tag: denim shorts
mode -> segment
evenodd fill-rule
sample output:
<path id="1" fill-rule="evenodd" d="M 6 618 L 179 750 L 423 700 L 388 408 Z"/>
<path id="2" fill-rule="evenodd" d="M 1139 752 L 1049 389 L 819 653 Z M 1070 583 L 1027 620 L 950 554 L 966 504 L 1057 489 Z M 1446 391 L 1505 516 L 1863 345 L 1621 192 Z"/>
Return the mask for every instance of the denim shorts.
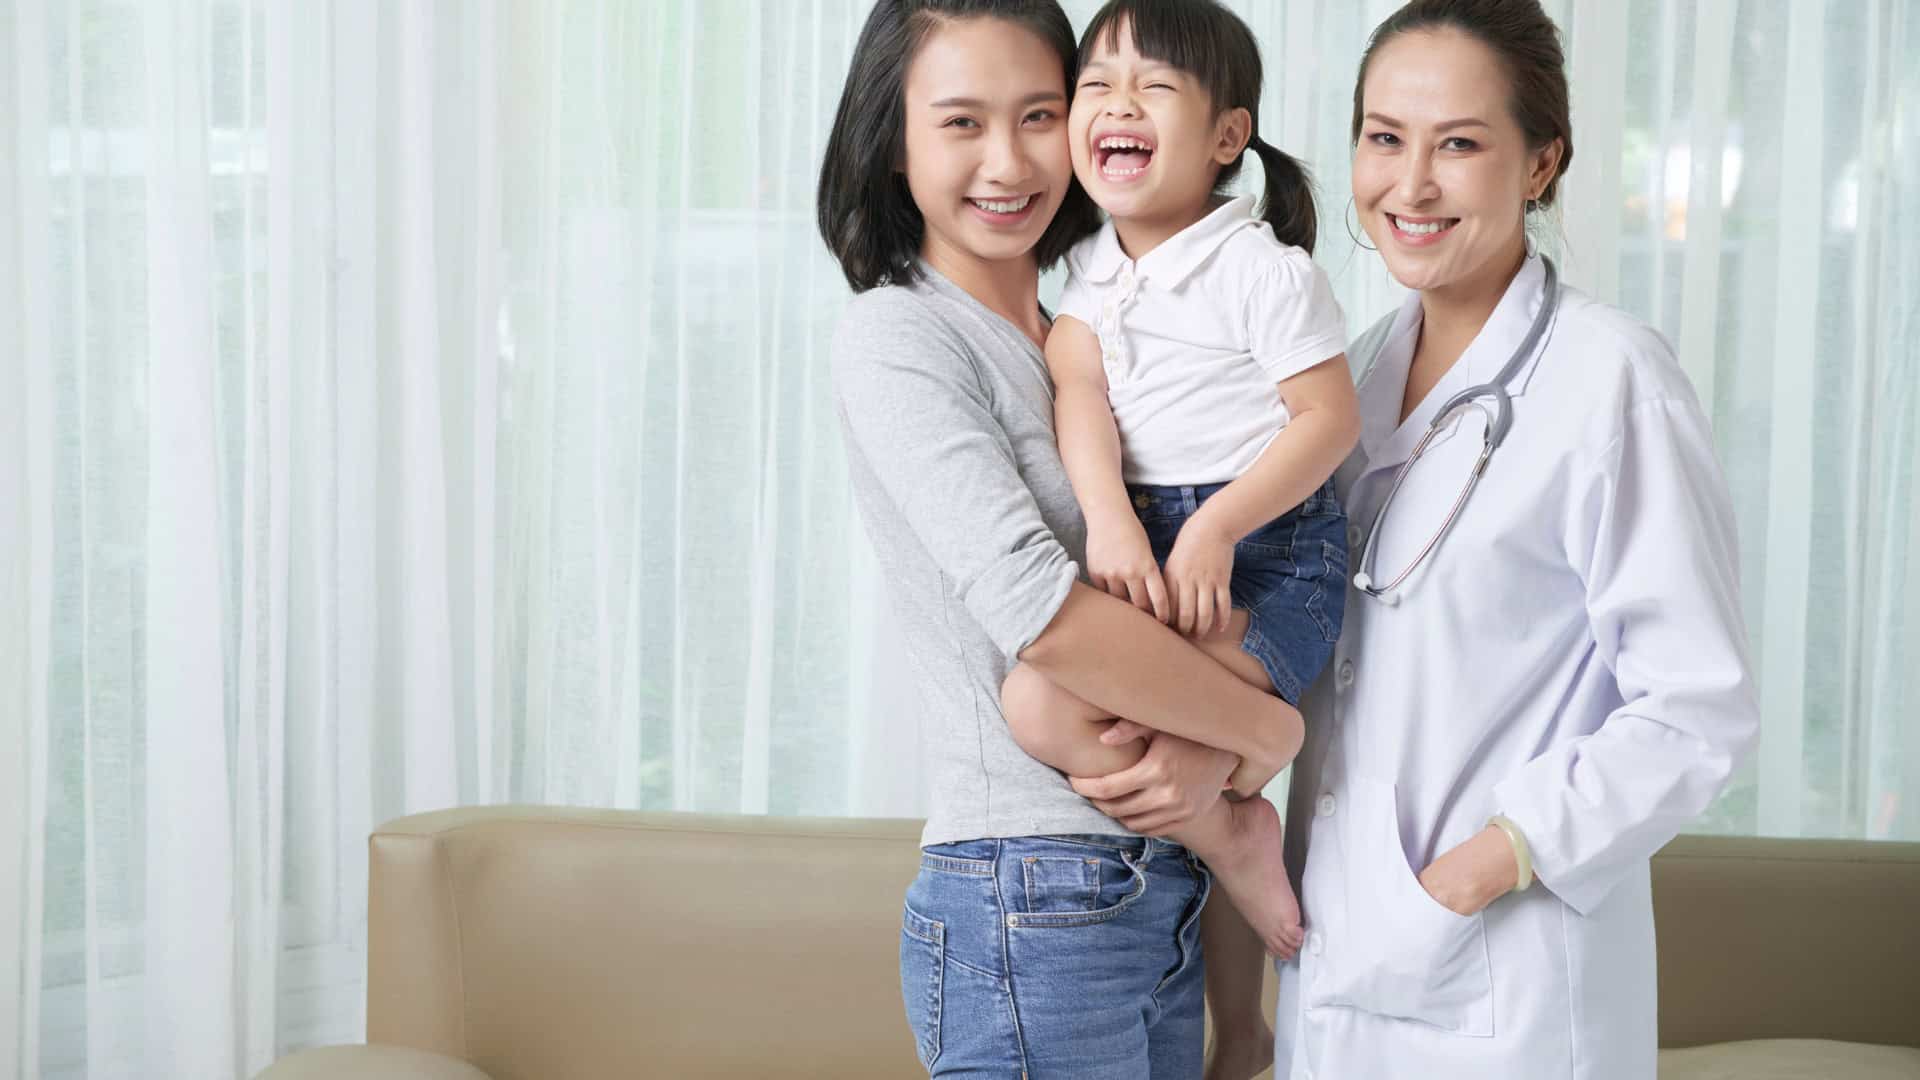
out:
<path id="1" fill-rule="evenodd" d="M 1294 706 L 1329 660 L 1342 627 L 1347 571 L 1346 518 L 1330 480 L 1299 506 L 1251 532 L 1236 544 L 1230 589 L 1233 606 L 1247 610 L 1250 620 L 1242 648 L 1261 663 L 1279 696 Z M 1206 500 L 1227 486 L 1222 483 L 1193 486 L 1127 485 L 1133 507 L 1145 529 L 1155 559 L 1164 567 L 1182 525 Z"/>
<path id="2" fill-rule="evenodd" d="M 1198 922 L 1211 880 L 1203 865 L 1181 846 L 1165 839 L 1117 836 L 1041 836 L 966 841 L 923 848 L 921 870 L 906 894 L 900 943 L 901 985 L 906 1014 L 921 1063 L 931 1076 L 1026 1077 L 1033 1080 L 1198 1080 L 1203 1069 L 1203 967 Z"/>

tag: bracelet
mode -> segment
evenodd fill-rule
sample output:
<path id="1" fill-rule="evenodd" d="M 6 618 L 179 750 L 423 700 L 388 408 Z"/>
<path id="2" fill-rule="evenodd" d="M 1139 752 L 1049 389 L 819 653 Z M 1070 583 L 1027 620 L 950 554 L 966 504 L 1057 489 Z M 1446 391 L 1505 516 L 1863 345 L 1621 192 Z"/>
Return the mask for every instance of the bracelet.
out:
<path id="1" fill-rule="evenodd" d="M 1534 878 L 1530 849 L 1524 836 L 1515 823 L 1504 815 L 1497 814 L 1490 818 L 1488 824 L 1498 827 L 1507 837 L 1511 845 L 1517 866 L 1517 882 L 1511 891 L 1525 891 L 1532 883 Z"/>

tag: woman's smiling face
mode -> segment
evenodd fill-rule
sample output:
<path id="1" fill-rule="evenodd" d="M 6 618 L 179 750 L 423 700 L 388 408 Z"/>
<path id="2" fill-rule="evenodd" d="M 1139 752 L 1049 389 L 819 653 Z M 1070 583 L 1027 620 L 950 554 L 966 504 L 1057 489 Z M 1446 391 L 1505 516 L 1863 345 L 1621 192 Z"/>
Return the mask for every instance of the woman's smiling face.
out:
<path id="1" fill-rule="evenodd" d="M 1363 119 L 1353 158 L 1352 185 L 1357 216 L 1396 280 L 1421 291 L 1473 287 L 1483 278 L 1510 272 L 1524 248 L 1524 206 L 1552 180 L 1559 157 L 1558 142 L 1532 150 L 1508 103 L 1512 90 L 1498 56 L 1473 37 L 1451 30 L 1406 33 L 1382 46 L 1370 63 L 1363 87 Z"/>
<path id="2" fill-rule="evenodd" d="M 1044 40 L 1015 23 L 989 17 L 945 21 L 929 32 L 910 64 L 905 81 L 904 172 L 911 195 L 925 222 L 922 256 L 937 267 L 1028 259 L 1055 215 L 1073 179 L 1065 135 L 1066 75 L 1058 56 Z"/>

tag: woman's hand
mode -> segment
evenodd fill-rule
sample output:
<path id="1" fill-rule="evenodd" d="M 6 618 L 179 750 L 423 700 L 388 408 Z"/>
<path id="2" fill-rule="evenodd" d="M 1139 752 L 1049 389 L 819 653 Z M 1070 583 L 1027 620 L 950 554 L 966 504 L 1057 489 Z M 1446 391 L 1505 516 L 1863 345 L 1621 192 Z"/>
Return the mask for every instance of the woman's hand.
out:
<path id="1" fill-rule="evenodd" d="M 1499 897 L 1512 890 L 1517 881 L 1518 867 L 1511 844 L 1504 832 L 1494 825 L 1489 827 L 1439 856 L 1419 876 L 1419 882 L 1438 903 L 1464 917 L 1477 914 Z"/>
<path id="2" fill-rule="evenodd" d="M 1163 733 L 1155 733 L 1142 760 L 1127 769 L 1099 778 L 1071 778 L 1072 787 L 1100 810 L 1135 832 L 1143 835 L 1162 836 L 1206 811 L 1221 795 L 1226 780 L 1240 759 L 1236 755 Z"/>
<path id="3" fill-rule="evenodd" d="M 1128 602 L 1166 623 L 1171 615 L 1168 592 L 1144 530 L 1137 518 L 1129 515 L 1102 522 L 1088 521 L 1087 567 L 1091 585 Z"/>
<path id="4" fill-rule="evenodd" d="M 1172 626 L 1184 635 L 1193 636 L 1226 629 L 1231 616 L 1232 603 L 1229 589 L 1234 559 L 1234 539 L 1213 531 L 1195 516 L 1181 528 L 1165 567 L 1166 585 L 1172 608 Z"/>

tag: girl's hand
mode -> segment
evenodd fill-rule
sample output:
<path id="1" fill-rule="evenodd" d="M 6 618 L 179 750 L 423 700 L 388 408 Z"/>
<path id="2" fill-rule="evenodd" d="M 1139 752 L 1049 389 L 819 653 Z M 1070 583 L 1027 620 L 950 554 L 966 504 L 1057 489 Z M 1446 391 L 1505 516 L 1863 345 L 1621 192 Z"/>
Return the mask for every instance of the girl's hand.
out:
<path id="1" fill-rule="evenodd" d="M 1230 622 L 1232 606 L 1230 586 L 1234 557 L 1234 539 L 1212 533 L 1203 525 L 1196 527 L 1197 518 L 1191 518 L 1181 528 L 1165 567 L 1166 586 L 1172 605 L 1172 625 L 1184 635 L 1196 636 L 1225 630 Z"/>
<path id="2" fill-rule="evenodd" d="M 1145 532 L 1138 519 L 1128 516 L 1105 523 L 1089 522 L 1087 557 L 1089 578 L 1093 586 L 1134 605 L 1165 623 L 1171 615 L 1168 592 Z"/>
<path id="3" fill-rule="evenodd" d="M 1518 869 L 1511 843 L 1504 832 L 1494 825 L 1489 827 L 1439 856 L 1419 876 L 1420 883 L 1437 903 L 1462 916 L 1475 915 L 1514 887 L 1517 881 Z"/>

